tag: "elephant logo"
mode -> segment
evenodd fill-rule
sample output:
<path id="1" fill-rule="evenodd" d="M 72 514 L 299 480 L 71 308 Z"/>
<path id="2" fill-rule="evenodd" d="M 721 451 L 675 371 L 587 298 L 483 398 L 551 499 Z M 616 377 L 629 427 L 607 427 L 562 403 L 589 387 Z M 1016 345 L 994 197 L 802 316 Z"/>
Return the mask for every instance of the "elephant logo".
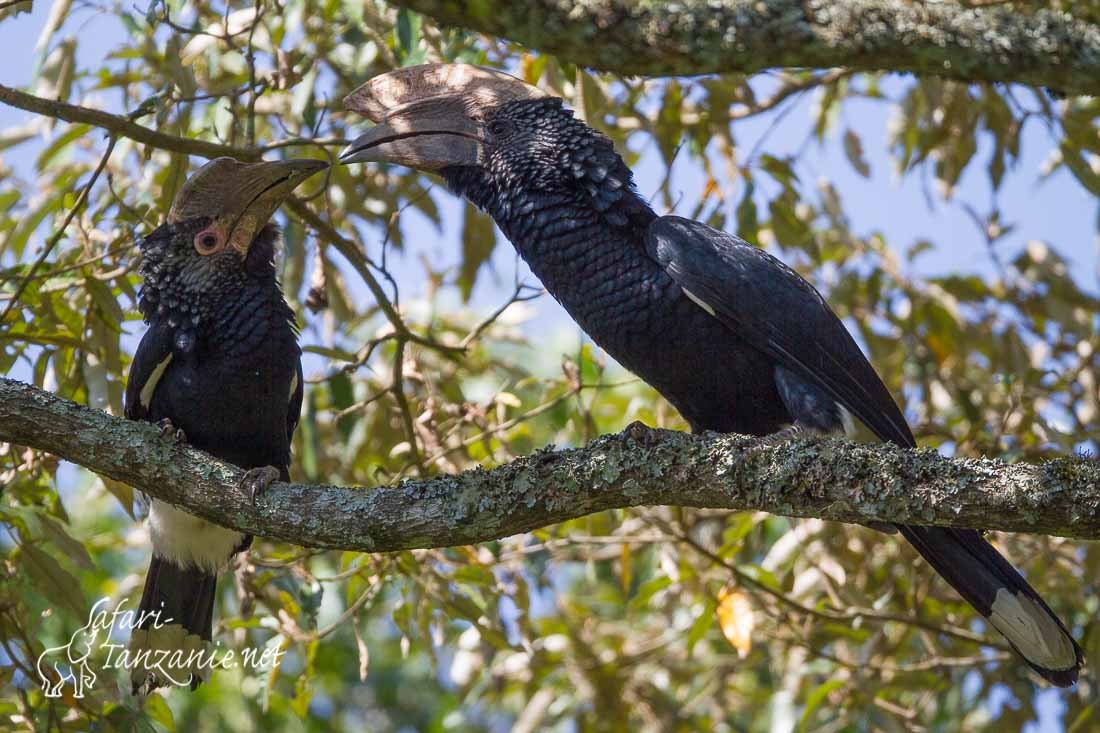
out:
<path id="1" fill-rule="evenodd" d="M 110 599 L 105 597 L 96 602 L 89 614 L 87 622 L 74 632 L 67 643 L 48 648 L 39 655 L 36 666 L 46 698 L 66 697 L 65 685 L 72 683 L 72 698 L 79 699 L 97 682 L 97 675 L 92 666 L 92 653 L 98 648 L 107 654 L 97 665 L 101 672 L 126 669 L 137 675 L 143 671 L 149 674 L 157 673 L 162 685 L 186 686 L 195 675 L 205 680 L 212 670 L 245 666 L 258 670 L 270 669 L 278 665 L 285 651 L 280 645 L 245 649 L 240 654 L 232 649 L 220 652 L 207 641 L 203 642 L 193 635 L 184 639 L 184 628 L 170 618 L 161 619 L 161 611 L 139 612 L 125 609 L 125 598 L 112 611 L 108 606 Z M 166 648 L 148 649 L 134 655 L 124 644 L 111 642 L 114 629 L 130 629 L 132 642 L 135 634 L 147 634 L 167 627 L 170 633 L 179 632 L 179 642 L 189 641 L 190 646 L 170 645 Z M 167 670 L 181 670 L 182 675 L 170 675 Z"/>
<path id="2" fill-rule="evenodd" d="M 57 698 L 62 696 L 62 691 L 66 683 L 71 682 L 74 688 L 72 697 L 83 698 L 85 693 L 96 681 L 97 677 L 90 663 L 90 657 L 98 639 L 100 632 L 105 630 L 95 621 L 99 607 L 109 601 L 106 597 L 95 604 L 86 624 L 75 631 L 69 642 L 63 645 L 47 648 L 39 657 L 36 665 L 46 697 Z"/>

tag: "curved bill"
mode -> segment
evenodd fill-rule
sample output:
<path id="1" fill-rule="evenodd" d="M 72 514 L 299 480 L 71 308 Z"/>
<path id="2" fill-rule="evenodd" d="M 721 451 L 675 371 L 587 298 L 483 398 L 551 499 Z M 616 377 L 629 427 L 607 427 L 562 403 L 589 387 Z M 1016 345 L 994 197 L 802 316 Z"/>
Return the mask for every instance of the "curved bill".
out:
<path id="1" fill-rule="evenodd" d="M 266 162 L 244 163 L 232 158 L 222 157 L 210 161 L 192 175 L 181 188 L 172 204 L 168 217 L 168 223 L 204 216 L 223 218 L 231 223 L 229 235 L 231 241 L 249 243 L 296 187 L 311 176 L 328 167 L 326 162 L 308 159 L 294 159 Z"/>
<path id="2" fill-rule="evenodd" d="M 501 71 L 465 64 L 427 64 L 390 72 L 373 78 L 344 98 L 344 106 L 377 123 L 375 127 L 354 140 L 339 156 L 342 163 L 373 161 L 397 163 L 422 170 L 434 171 L 452 165 L 471 165 L 481 161 L 485 141 L 481 126 L 481 118 L 484 111 L 511 101 L 542 98 L 548 95 L 537 88 Z"/>

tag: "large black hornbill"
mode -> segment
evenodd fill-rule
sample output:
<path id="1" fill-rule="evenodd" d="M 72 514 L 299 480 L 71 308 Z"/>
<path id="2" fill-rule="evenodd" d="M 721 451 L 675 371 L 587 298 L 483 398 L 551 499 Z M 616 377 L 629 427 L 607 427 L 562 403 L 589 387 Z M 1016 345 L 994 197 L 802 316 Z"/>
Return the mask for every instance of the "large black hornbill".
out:
<path id="1" fill-rule="evenodd" d="M 131 365 L 125 400 L 125 416 L 161 424 L 164 433 L 250 471 L 245 478 L 251 491 L 258 492 L 274 479 L 289 480 L 290 445 L 302 404 L 302 376 L 295 318 L 277 282 L 274 257 L 280 234 L 269 218 L 296 186 L 327 165 L 315 160 L 292 160 L 247 164 L 221 157 L 204 165 L 180 189 L 165 223 L 140 240 L 142 285 L 139 306 L 148 326 Z M 153 552 L 128 653 L 134 691 L 145 693 L 158 686 L 190 684 L 194 690 L 208 671 L 216 577 L 234 554 L 250 546 L 251 536 L 217 526 L 155 499 L 150 502 L 149 526 Z"/>
<path id="2" fill-rule="evenodd" d="M 659 216 L 635 191 L 632 175 L 608 138 L 573 117 L 562 101 L 502 72 L 465 65 L 427 65 L 399 70 L 372 79 L 347 97 L 344 105 L 378 123 L 341 153 L 342 162 L 389 161 L 440 174 L 450 188 L 490 214 L 552 295 L 604 350 L 667 397 L 694 429 L 765 435 L 790 427 L 818 431 L 840 430 L 854 417 L 882 440 L 913 448 L 915 440 L 899 408 L 847 330 L 813 286 L 774 257 L 732 235 L 677 216 Z M 978 531 L 901 525 L 896 529 L 1047 680 L 1062 687 L 1075 683 L 1082 660 L 1082 650 L 1043 600 Z"/>

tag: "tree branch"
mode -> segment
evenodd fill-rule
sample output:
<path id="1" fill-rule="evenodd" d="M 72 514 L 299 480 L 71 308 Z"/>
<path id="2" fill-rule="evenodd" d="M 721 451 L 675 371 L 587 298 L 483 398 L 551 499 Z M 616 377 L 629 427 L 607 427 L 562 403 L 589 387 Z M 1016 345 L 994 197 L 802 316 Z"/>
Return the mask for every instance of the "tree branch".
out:
<path id="1" fill-rule="evenodd" d="M 772 67 L 843 67 L 935 75 L 973 82 L 1016 82 L 1046 87 L 1068 94 L 1100 94 L 1100 28 L 1064 13 L 1044 10 L 1028 13 L 1006 6 L 967 8 L 954 3 L 904 0 L 683 0 L 675 4 L 645 0 L 587 0 L 567 4 L 556 0 L 393 0 L 395 4 L 417 10 L 449 25 L 455 25 L 506 38 L 595 69 L 640 75 L 688 75 L 733 71 L 749 73 Z"/>
<path id="2" fill-rule="evenodd" d="M 227 156 L 243 159 L 258 159 L 260 154 L 256 149 L 242 148 L 190 138 L 181 137 L 158 132 L 137 124 L 130 119 L 95 109 L 42 98 L 0 84 L 0 102 L 26 111 L 72 123 L 87 124 L 104 129 L 120 137 L 124 137 L 156 148 L 208 158 Z"/>
<path id="3" fill-rule="evenodd" d="M 887 445 L 861 445 L 834 438 L 807 438 L 774 445 L 744 436 L 712 434 L 694 435 L 633 425 L 622 433 L 603 436 L 584 448 L 559 451 L 544 450 L 491 470 L 474 469 L 457 475 L 406 481 L 397 487 L 368 489 L 277 483 L 254 506 L 237 484 L 244 472 L 199 451 L 164 440 L 153 425 L 118 418 L 10 379 L 0 378 L 0 440 L 43 450 L 130 485 L 218 524 L 303 546 L 377 552 L 489 541 L 611 508 L 657 504 L 762 511 L 798 517 L 816 517 L 847 522 L 908 522 L 1055 534 L 1084 539 L 1100 539 L 1100 462 L 1073 456 L 1037 465 L 990 460 L 946 459 L 931 450 L 910 451 Z"/>
<path id="4" fill-rule="evenodd" d="M 279 140 L 260 146 L 241 147 L 163 133 L 135 123 L 134 119 L 142 114 L 143 109 L 129 116 L 120 116 L 92 108 L 44 98 L 0 84 L 0 103 L 44 116 L 72 123 L 89 125 L 103 129 L 114 136 L 126 138 L 154 148 L 211 159 L 216 157 L 227 156 L 247 161 L 259 160 L 264 153 L 281 148 L 315 146 L 342 147 L 351 141 L 340 138 L 291 138 Z"/>

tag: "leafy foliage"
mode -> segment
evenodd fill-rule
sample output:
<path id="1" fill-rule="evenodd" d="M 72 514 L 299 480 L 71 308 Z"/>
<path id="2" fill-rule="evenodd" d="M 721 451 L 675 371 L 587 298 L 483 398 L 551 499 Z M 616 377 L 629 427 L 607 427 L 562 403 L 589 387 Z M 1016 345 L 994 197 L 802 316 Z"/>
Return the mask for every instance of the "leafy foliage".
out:
<path id="1" fill-rule="evenodd" d="M 260 541 L 222 582 L 215 636 L 227 646 L 285 648 L 282 664 L 266 673 L 220 672 L 194 695 L 177 690 L 139 705 L 110 674 L 85 698 L 45 699 L 33 663 L 44 647 L 64 643 L 98 597 L 137 599 L 149 549 L 129 491 L 17 446 L 0 446 L 0 522 L 6 529 L 0 591 L 0 715 L 23 728 L 183 730 L 562 730 L 1017 729 L 1036 716 L 1034 682 L 912 552 L 866 529 L 744 513 L 658 508 L 603 513 L 486 545 L 372 555 L 302 550 Z M 777 124 L 800 95 L 817 94 L 807 143 L 837 149 L 860 178 L 874 176 L 861 126 L 845 113 L 858 103 L 896 104 L 887 150 L 902 177 L 934 178 L 947 201 L 968 172 L 983 169 L 996 193 L 1016 172 L 1025 124 L 1048 127 L 1055 152 L 1044 175 L 1065 168 L 1087 192 L 1100 193 L 1097 100 L 1052 100 L 1041 91 L 824 71 L 657 81 L 604 76 L 369 0 L 288 0 L 284 3 L 99 4 L 115 21 L 118 46 L 99 64 L 79 62 L 81 7 L 55 0 L 27 89 L 40 97 L 110 109 L 172 136 L 221 142 L 249 155 L 333 158 L 359 123 L 340 111 L 340 98 L 370 75 L 432 59 L 502 66 L 566 99 L 634 162 L 653 144 L 665 170 L 653 200 L 774 250 L 818 285 L 861 340 L 925 443 L 954 453 L 1036 460 L 1091 447 L 1099 430 L 1097 294 L 1084 288 L 1055 244 L 1035 241 L 1010 254 L 1007 213 L 970 211 L 994 274 L 923 273 L 919 258 L 938 243 L 887 242 L 881 234 L 855 231 L 844 208 L 863 205 L 827 179 L 817 182 L 799 155 L 769 154 L 765 137 L 750 149 L 739 137 L 739 124 L 757 119 Z M 287 211 L 282 282 L 303 326 L 309 380 L 293 470 L 302 481 L 374 486 L 414 475 L 498 464 L 548 444 L 574 445 L 633 421 L 684 428 L 673 409 L 564 328 L 531 321 L 533 289 L 486 277 L 497 255 L 492 225 L 404 168 L 334 167 Z M 0 151 L 30 162 L 0 170 L 0 369 L 118 415 L 126 372 L 138 332 L 134 238 L 155 226 L 195 161 L 174 146 L 153 147 L 121 137 L 72 222 L 38 267 L 40 252 L 75 206 L 107 146 L 103 132 L 89 126 L 30 116 L 24 125 L 0 132 Z M 1100 659 L 1098 548 L 1046 537 L 1010 537 L 1000 543 L 1071 625 L 1092 660 Z M 1063 699 L 1065 723 L 1083 731 L 1093 724 L 1095 679 L 1091 674 Z M 441 258 L 423 255 L 433 228 L 443 231 L 448 210 L 461 216 L 462 233 Z M 687 165 L 705 180 L 696 200 L 679 200 L 671 175 Z M 1100 18 L 1097 3 L 1081 3 L 1082 18 Z"/>

